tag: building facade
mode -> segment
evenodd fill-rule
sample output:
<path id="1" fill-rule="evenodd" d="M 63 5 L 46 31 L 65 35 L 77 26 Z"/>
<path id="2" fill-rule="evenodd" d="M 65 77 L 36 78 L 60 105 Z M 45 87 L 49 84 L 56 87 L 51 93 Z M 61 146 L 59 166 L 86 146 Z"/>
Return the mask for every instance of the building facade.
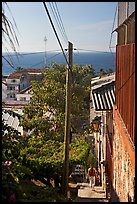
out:
<path id="1" fill-rule="evenodd" d="M 112 116 L 113 110 L 113 106 L 115 102 L 115 73 L 112 73 L 112 74 L 94 78 L 91 81 L 91 95 L 90 100 L 91 98 L 90 109 L 90 123 L 94 124 L 95 123 L 95 119 L 98 118 L 100 126 L 99 131 L 94 131 L 93 129 L 93 133 L 95 140 L 95 145 L 96 153 L 98 161 L 98 169 L 100 176 L 100 184 L 107 192 L 106 179 L 107 173 L 106 163 L 107 157 L 106 153 L 107 147 L 107 136 L 111 141 L 112 135 L 112 120 L 113 120 Z"/>
<path id="2" fill-rule="evenodd" d="M 7 100 L 16 100 L 16 94 L 20 92 L 20 91 L 24 89 L 30 85 L 30 83 L 28 79 L 28 73 L 17 72 L 15 73 L 10 74 L 6 80 L 7 88 Z"/>
<path id="3" fill-rule="evenodd" d="M 34 69 L 34 68 L 29 69 L 25 68 L 26 69 L 20 68 L 20 70 L 16 72 L 9 75 L 6 80 L 7 89 L 6 94 L 7 92 L 7 96 L 6 99 L 9 100 L 20 100 L 17 98 L 17 94 L 18 94 L 31 85 L 31 81 L 35 80 L 37 81 L 41 81 L 43 79 L 43 75 L 42 73 L 43 69 L 37 69 L 39 68 Z M 27 100 L 32 96 L 27 95 L 25 97 Z M 23 100 L 24 97 L 22 96 L 21 96 Z"/>
<path id="4" fill-rule="evenodd" d="M 111 188 L 111 201 L 128 202 L 134 202 L 135 184 L 135 2 L 118 2 L 118 28 L 116 29 L 117 33 L 116 58 L 116 102 L 113 108 L 113 131 L 111 143 L 108 139 L 107 158 L 109 162 L 109 168 Z"/>

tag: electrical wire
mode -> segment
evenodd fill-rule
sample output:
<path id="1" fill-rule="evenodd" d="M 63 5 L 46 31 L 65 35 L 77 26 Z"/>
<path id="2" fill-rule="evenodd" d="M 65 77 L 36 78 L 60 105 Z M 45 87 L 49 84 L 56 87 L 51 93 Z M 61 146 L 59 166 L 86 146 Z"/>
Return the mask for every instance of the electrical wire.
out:
<path id="1" fill-rule="evenodd" d="M 94 50 L 80 49 L 78 49 L 74 48 L 75 51 L 77 51 L 76 55 L 73 51 L 73 54 L 76 56 L 78 56 L 78 65 L 80 61 L 80 57 L 81 51 L 85 51 L 90 52 L 92 51 L 102 53 L 106 54 L 104 53 L 108 54 L 110 52 L 106 52 Z M 43 53 L 44 55 L 44 52 L 37 52 L 33 53 L 25 53 L 20 55 L 28 55 L 39 54 Z M 51 57 L 50 57 L 46 60 L 48 61 L 53 58 L 61 54 L 63 52 L 60 52 L 56 54 Z M 31 65 L 31 67 L 36 66 L 44 62 L 44 60 L 43 60 L 39 62 L 34 64 L 35 65 Z M 60 50 L 56 50 L 48 51 L 50 53 L 51 51 L 51 53 L 55 51 L 61 51 L 61 48 Z M 6 57 L 11 57 L 8 55 L 6 55 L 5 60 L 7 60 Z M 83 62 L 82 60 L 82 64 L 84 64 L 87 62 Z M 96 64 L 98 66 L 102 66 L 100 64 Z M 67 52 L 67 50 L 69 49 L 63 49 Z M 12 64 L 12 68 L 14 68 L 15 69 L 13 65 Z M 66 52 L 66 57 L 67 55 L 67 54 Z M 11 63 L 13 64 L 12 61 Z"/>
<path id="2" fill-rule="evenodd" d="M 63 24 L 64 23 L 60 23 L 62 24 L 63 32 L 65 36 L 66 42 L 68 42 L 68 38 L 64 27 Z M 56 1 L 55 4 L 56 8 L 60 21 L 62 22 L 61 18 L 57 5 Z"/>
<path id="3" fill-rule="evenodd" d="M 118 9 L 118 3 L 116 6 L 114 17 L 112 28 L 112 32 L 111 33 L 109 46 L 110 52 L 112 52 L 111 47 L 112 49 L 111 45 L 112 41 L 112 37 L 115 23 L 117 11 Z"/>
<path id="4" fill-rule="evenodd" d="M 68 39 L 63 25 L 59 12 L 56 2 L 55 1 L 55 5 L 54 7 L 54 2 L 49 2 L 50 7 L 54 16 L 55 20 L 57 24 L 61 34 L 66 44 L 67 41 L 68 43 Z"/>
<path id="5" fill-rule="evenodd" d="M 55 28 L 51 18 L 47 7 L 45 2 L 43 2 L 45 10 L 46 10 L 48 16 L 53 29 L 56 37 L 60 46 L 63 53 L 65 59 L 68 66 L 69 69 L 70 67 L 70 66 L 67 59 L 65 54 L 61 43 Z"/>
<path id="6" fill-rule="evenodd" d="M 13 54 L 11 53 L 12 56 L 14 56 L 18 54 L 19 55 L 29 55 L 38 54 L 45 53 L 45 51 L 41 51 L 37 52 L 34 52 L 30 53 L 32 52 L 28 53 L 21 53 L 17 52 L 17 54 Z M 58 50 L 51 50 L 46 52 L 53 52 L 60 51 L 60 49 Z"/>
<path id="7" fill-rule="evenodd" d="M 59 55 L 60 54 L 62 54 L 62 52 L 59 53 L 51 57 L 47 58 L 47 62 L 48 61 L 53 58 Z M 32 67 L 36 66 L 45 62 L 44 61 L 44 60 L 40 61 L 40 62 L 33 65 L 30 66 Z"/>
<path id="8" fill-rule="evenodd" d="M 3 55 L 2 57 L 11 67 L 11 68 L 15 69 L 15 68 Z"/>
<path id="9" fill-rule="evenodd" d="M 97 52 L 104 53 L 108 54 L 110 52 L 104 51 L 94 50 L 84 49 L 78 48 L 76 49 L 80 51 L 81 50 L 91 52 Z"/>
<path id="10" fill-rule="evenodd" d="M 112 37 L 115 23 L 117 11 L 118 9 L 118 3 L 117 3 L 115 11 L 113 23 L 112 28 L 112 32 L 111 33 L 109 46 L 110 52 L 111 53 L 114 60 L 115 60 L 114 57 L 113 53 L 111 47 L 112 49 L 111 45 L 112 41 Z M 114 64 L 114 66 L 115 66 L 115 65 Z"/>

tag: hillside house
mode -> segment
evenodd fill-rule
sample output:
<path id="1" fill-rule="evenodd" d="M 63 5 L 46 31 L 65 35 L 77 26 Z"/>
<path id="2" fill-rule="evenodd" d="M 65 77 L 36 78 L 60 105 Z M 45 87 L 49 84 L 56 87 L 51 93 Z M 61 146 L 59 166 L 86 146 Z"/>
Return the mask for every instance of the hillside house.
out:
<path id="1" fill-rule="evenodd" d="M 28 101 L 29 102 L 32 97 L 32 86 L 31 85 L 29 86 L 18 93 L 16 95 L 17 101 Z"/>
<path id="2" fill-rule="evenodd" d="M 40 81 L 42 80 L 43 76 L 42 71 L 43 73 L 43 69 L 41 69 L 35 68 L 37 69 L 31 68 L 33 69 L 29 68 L 27 68 L 21 69 L 20 67 L 19 71 L 16 72 L 9 75 L 6 80 L 7 88 L 7 100 L 17 100 L 17 94 L 24 90 L 25 89 L 29 87 L 30 87 L 31 83 L 31 81 L 35 80 Z"/>
<path id="3" fill-rule="evenodd" d="M 25 88 L 31 85 L 30 84 L 30 83 L 28 79 L 28 73 L 26 72 L 27 73 L 21 72 L 15 72 L 17 73 L 13 73 L 8 76 L 6 80 L 7 88 L 7 100 L 16 100 L 16 94 L 18 93 Z"/>

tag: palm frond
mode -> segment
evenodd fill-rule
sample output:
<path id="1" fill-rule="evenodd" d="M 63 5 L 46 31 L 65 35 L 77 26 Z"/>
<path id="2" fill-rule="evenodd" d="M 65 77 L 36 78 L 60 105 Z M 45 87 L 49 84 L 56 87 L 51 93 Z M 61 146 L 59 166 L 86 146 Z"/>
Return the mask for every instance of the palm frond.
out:
<path id="1" fill-rule="evenodd" d="M 19 46 L 19 42 L 16 34 L 17 26 L 14 18 L 9 7 L 7 2 L 2 2 L 2 35 L 4 42 L 2 42 L 2 44 L 6 45 L 10 46 L 13 51 L 17 54 L 17 46 Z M 10 20 L 5 14 L 4 6 L 6 6 L 8 9 L 12 17 L 13 22 L 13 24 Z M 4 60 L 6 60 L 9 65 L 13 68 L 14 68 L 13 63 L 8 60 L 3 56 L 2 56 Z M 8 49 L 9 48 L 5 49 L 8 50 Z M 4 46 L 6 47 L 8 46 Z M 16 30 L 15 29 L 16 27 Z"/>

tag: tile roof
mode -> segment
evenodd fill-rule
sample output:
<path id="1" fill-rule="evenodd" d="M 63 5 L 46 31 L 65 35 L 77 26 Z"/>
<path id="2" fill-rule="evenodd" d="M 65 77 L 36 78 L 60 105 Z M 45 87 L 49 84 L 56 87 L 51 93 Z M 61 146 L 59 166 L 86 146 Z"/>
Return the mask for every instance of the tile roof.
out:
<path id="1" fill-rule="evenodd" d="M 43 70 L 43 68 L 25 68 L 25 71 L 29 72 L 33 72 L 37 73 L 38 72 L 42 72 Z"/>
<path id="2" fill-rule="evenodd" d="M 15 72 L 17 73 L 13 73 L 8 76 L 8 79 L 14 79 L 12 78 L 20 79 L 23 74 L 24 76 L 24 71 L 23 73 L 21 72 Z"/>
<path id="3" fill-rule="evenodd" d="M 38 73 L 43 71 L 43 68 L 24 68 L 18 72 L 11 73 L 7 78 L 10 79 L 14 78 L 18 79 L 23 75 L 29 73 Z"/>

